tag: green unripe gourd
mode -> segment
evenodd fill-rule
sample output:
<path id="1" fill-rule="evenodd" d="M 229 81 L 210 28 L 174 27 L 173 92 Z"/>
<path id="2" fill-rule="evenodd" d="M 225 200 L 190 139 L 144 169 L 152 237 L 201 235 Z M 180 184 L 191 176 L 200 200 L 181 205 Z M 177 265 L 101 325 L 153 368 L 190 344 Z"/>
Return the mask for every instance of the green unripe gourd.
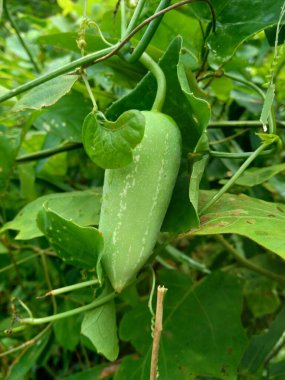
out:
<path id="1" fill-rule="evenodd" d="M 99 230 L 103 233 L 105 247 L 102 259 L 103 265 L 114 289 L 119 292 L 132 280 L 145 263 L 151 254 L 156 242 L 170 200 L 177 176 L 180 164 L 181 150 L 181 134 L 173 119 L 162 113 L 151 111 L 143 111 L 146 123 L 144 136 L 141 142 L 134 150 L 132 163 L 120 169 L 106 169 L 103 191 L 103 200 L 99 224 Z"/>

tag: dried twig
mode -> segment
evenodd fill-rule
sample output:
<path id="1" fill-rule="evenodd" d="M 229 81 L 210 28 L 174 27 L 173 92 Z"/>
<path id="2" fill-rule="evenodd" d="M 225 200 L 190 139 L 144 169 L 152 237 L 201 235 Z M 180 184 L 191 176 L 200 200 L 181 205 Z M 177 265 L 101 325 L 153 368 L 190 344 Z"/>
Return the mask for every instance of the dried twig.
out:
<path id="1" fill-rule="evenodd" d="M 151 361 L 150 380 L 156 380 L 157 378 L 157 369 L 158 357 L 160 340 L 161 334 L 163 327 L 162 328 L 163 312 L 163 303 L 165 295 L 167 291 L 167 289 L 163 287 L 158 286 L 157 293 L 157 298 L 156 313 L 155 324 L 153 340 L 152 351 Z"/>

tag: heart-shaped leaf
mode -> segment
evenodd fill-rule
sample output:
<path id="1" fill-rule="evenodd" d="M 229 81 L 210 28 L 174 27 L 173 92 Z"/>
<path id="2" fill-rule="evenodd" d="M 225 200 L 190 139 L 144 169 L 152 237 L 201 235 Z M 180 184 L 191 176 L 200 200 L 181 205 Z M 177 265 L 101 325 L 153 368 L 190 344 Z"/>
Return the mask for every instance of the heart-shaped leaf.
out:
<path id="1" fill-rule="evenodd" d="M 132 149 L 139 144 L 143 137 L 144 132 L 145 120 L 143 115 L 140 111 L 134 110 L 130 110 L 125 112 L 114 122 L 106 119 L 102 113 L 98 112 L 96 113 L 92 112 L 87 115 L 84 121 L 82 135 L 84 147 L 91 160 L 101 167 L 107 169 L 111 169 L 120 168 L 127 165 L 133 161 Z"/>

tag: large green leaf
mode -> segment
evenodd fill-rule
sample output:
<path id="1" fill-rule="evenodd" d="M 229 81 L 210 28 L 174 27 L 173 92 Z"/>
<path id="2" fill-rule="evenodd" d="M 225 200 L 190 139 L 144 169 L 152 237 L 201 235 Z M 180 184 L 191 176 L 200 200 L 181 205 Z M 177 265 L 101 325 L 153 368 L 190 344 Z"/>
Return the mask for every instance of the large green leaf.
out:
<path id="1" fill-rule="evenodd" d="M 234 53 L 238 46 L 242 44 L 244 41 L 258 32 L 277 23 L 280 15 L 281 7 L 283 4 L 283 0 L 233 0 L 212 0 L 211 2 L 214 6 L 216 12 L 217 22 L 217 31 L 211 35 L 208 41 L 209 46 L 215 58 L 224 61 L 230 58 Z M 191 8 L 198 17 L 203 17 L 210 21 L 210 13 L 208 7 L 204 4 L 191 4 Z"/>
<path id="2" fill-rule="evenodd" d="M 108 360 L 112 361 L 116 359 L 118 355 L 119 350 L 117 334 L 115 302 L 112 299 L 112 301 L 86 313 L 82 322 L 81 329 L 81 333 L 88 338 L 92 343 L 98 352 L 105 356 Z"/>
<path id="3" fill-rule="evenodd" d="M 51 106 L 55 103 L 67 93 L 71 90 L 72 87 L 79 77 L 76 75 L 63 75 L 55 78 L 49 81 L 34 88 L 28 92 L 17 102 L 13 108 L 13 111 L 18 112 L 27 109 L 31 109 L 38 110 L 42 108 Z"/>
<path id="4" fill-rule="evenodd" d="M 36 223 L 36 216 L 41 209 L 44 203 L 45 204 L 66 219 L 71 219 L 76 223 L 83 226 L 90 225 L 97 225 L 99 221 L 99 217 L 101 204 L 101 196 L 102 192 L 101 188 L 94 188 L 96 189 L 86 191 L 65 193 L 56 193 L 50 194 L 40 197 L 26 205 L 13 220 L 5 224 L 0 230 L 2 232 L 8 229 L 19 231 L 15 239 L 26 240 L 41 236 L 43 234 L 38 227 Z"/>
<path id="5" fill-rule="evenodd" d="M 95 227 L 83 227 L 73 222 L 62 217 L 53 211 L 48 207 L 45 204 L 37 215 L 37 222 L 38 226 L 48 240 L 51 245 L 61 259 L 72 265 L 78 266 L 79 268 L 94 269 L 99 264 L 104 245 L 102 234 Z"/>
<path id="6" fill-rule="evenodd" d="M 138 144 L 139 144 L 143 137 L 145 124 L 145 119 L 142 113 L 136 110 L 125 111 L 114 123 L 106 119 L 103 114 L 90 112 L 85 119 L 82 132 L 82 138 L 85 149 L 90 158 L 99 166 L 106 169 L 114 169 L 123 167 L 131 163 L 133 159 L 132 149 Z"/>
<path id="7" fill-rule="evenodd" d="M 161 379 L 166 380 L 172 380 L 176 378 L 183 380 L 193 380 L 200 376 L 209 376 L 221 379 L 237 380 L 237 367 L 247 342 L 246 336 L 240 321 L 242 302 L 241 289 L 238 282 L 234 277 L 218 272 L 208 276 L 206 280 L 194 285 L 189 277 L 178 272 L 172 271 L 162 271 L 159 282 L 168 288 L 164 305 L 164 318 L 159 357 L 158 368 Z M 149 366 L 151 346 L 150 315 L 147 305 L 145 302 L 124 315 L 120 328 L 121 338 L 130 342 L 143 357 L 139 360 L 128 358 L 124 360 L 115 379 L 120 380 L 128 379 L 133 380 L 138 379 L 145 380 L 149 379 Z"/>
<path id="8" fill-rule="evenodd" d="M 267 249 L 279 255 L 285 260 L 285 247 L 284 243 L 285 229 L 285 205 L 281 204 L 268 202 L 247 196 L 243 194 L 238 195 L 230 194 L 225 194 L 212 206 L 202 215 L 200 228 L 192 230 L 189 234 L 204 235 L 233 233 L 248 237 Z M 213 191 L 202 191 L 200 198 L 201 206 L 205 205 L 213 196 L 217 192 Z"/>
<path id="9" fill-rule="evenodd" d="M 75 142 L 81 142 L 81 129 L 85 116 L 89 113 L 92 108 L 90 101 L 77 91 L 71 91 L 70 93 L 62 98 L 55 104 L 49 108 L 35 121 L 35 125 L 38 129 L 53 133 L 60 137 L 63 140 Z"/>

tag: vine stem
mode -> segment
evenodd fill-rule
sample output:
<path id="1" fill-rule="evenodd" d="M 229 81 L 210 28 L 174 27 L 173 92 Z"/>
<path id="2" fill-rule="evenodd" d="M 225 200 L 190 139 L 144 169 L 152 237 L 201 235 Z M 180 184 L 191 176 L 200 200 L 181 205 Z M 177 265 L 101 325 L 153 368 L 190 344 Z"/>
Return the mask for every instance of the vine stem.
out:
<path id="1" fill-rule="evenodd" d="M 127 35 L 133 30 L 138 19 L 140 15 L 145 4 L 146 0 L 139 0 L 137 4 L 134 12 L 129 23 L 125 33 Z"/>
<path id="2" fill-rule="evenodd" d="M 93 53 L 89 54 L 50 72 L 7 92 L 0 97 L 0 103 L 33 88 L 54 78 L 58 76 L 66 73 L 81 66 L 86 67 L 96 64 L 105 60 L 118 53 L 123 46 L 141 29 L 150 22 L 161 15 L 181 6 L 194 2 L 203 2 L 207 4 L 210 8 L 212 16 L 213 21 L 213 31 L 215 27 L 216 20 L 214 7 L 212 5 L 209 0 L 183 0 L 168 7 L 160 11 L 146 19 L 140 24 L 130 32 L 131 33 L 127 36 L 120 42 L 112 46 Z"/>
<path id="3" fill-rule="evenodd" d="M 24 318 L 20 319 L 20 323 L 22 324 L 31 325 L 36 325 L 43 324 L 56 321 L 65 318 L 70 317 L 77 314 L 88 311 L 103 305 L 103 304 L 107 303 L 113 299 L 115 298 L 116 294 L 114 291 L 106 296 L 99 299 L 95 300 L 89 304 L 64 312 L 45 317 L 39 318 Z"/>
<path id="4" fill-rule="evenodd" d="M 6 5 L 7 0 L 3 0 L 3 8 L 6 14 L 7 18 L 15 32 L 18 38 L 20 43 L 27 54 L 31 62 L 34 67 L 35 70 L 38 74 L 41 71 L 38 65 L 34 59 L 32 54 L 28 46 L 25 41 L 22 37 L 19 30 L 17 25 L 14 21 L 8 9 L 7 4 Z"/>
<path id="5" fill-rule="evenodd" d="M 83 147 L 82 143 L 70 143 L 54 148 L 46 149 L 39 152 L 37 152 L 25 155 L 19 157 L 15 160 L 17 164 L 22 164 L 24 163 L 42 159 L 49 157 L 56 154 L 64 152 L 83 148 Z"/>
<path id="6" fill-rule="evenodd" d="M 37 298 L 41 298 L 49 296 L 54 296 L 62 294 L 86 287 L 98 284 L 100 282 L 97 280 L 88 280 L 90 281 L 86 281 L 79 283 L 67 286 L 61 288 L 53 289 L 48 292 L 44 294 L 44 296 L 37 297 Z"/>
<path id="7" fill-rule="evenodd" d="M 147 53 L 143 53 L 141 57 L 140 58 L 140 62 L 152 73 L 156 80 L 157 84 L 157 90 L 155 99 L 151 110 L 159 112 L 162 110 L 164 104 L 166 93 L 166 79 L 164 73 L 160 67 Z"/>
<path id="8" fill-rule="evenodd" d="M 163 328 L 162 324 L 163 316 L 163 304 L 165 295 L 167 291 L 167 288 L 162 287 L 158 286 L 157 291 L 157 298 L 156 311 L 155 322 L 154 333 L 152 349 L 151 362 L 150 376 L 150 380 L 156 380 L 157 378 L 157 370 L 158 358 L 160 339 Z"/>
<path id="9" fill-rule="evenodd" d="M 205 213 L 206 210 L 211 207 L 214 203 L 218 201 L 223 194 L 231 187 L 244 171 L 254 160 L 269 144 L 270 143 L 265 142 L 260 145 L 246 160 L 240 167 L 237 171 L 230 179 L 206 204 L 199 212 L 200 216 Z"/>
<path id="10" fill-rule="evenodd" d="M 163 13 L 161 16 L 150 22 L 145 32 L 137 45 L 132 53 L 127 59 L 128 62 L 133 63 L 139 60 L 139 59 L 145 51 L 148 46 L 158 27 L 162 19 L 163 15 Z M 156 14 L 160 11 L 164 9 L 169 5 L 170 1 L 171 0 L 161 0 L 155 12 Z"/>
<path id="11" fill-rule="evenodd" d="M 251 120 L 238 120 L 234 121 L 230 120 L 225 120 L 227 121 L 211 121 L 208 126 L 208 128 L 262 128 L 263 124 L 258 120 L 257 121 Z M 285 122 L 278 120 L 276 120 L 276 124 L 278 128 L 285 128 Z"/>
<path id="12" fill-rule="evenodd" d="M 90 98 L 93 105 L 93 110 L 91 111 L 95 112 L 98 111 L 98 107 L 94 96 L 92 92 L 91 88 L 87 79 L 87 77 L 85 73 L 82 73 L 82 76 L 81 76 L 84 82 L 86 88 L 88 92 Z"/>
<path id="13" fill-rule="evenodd" d="M 126 34 L 127 25 L 126 16 L 126 11 L 125 0 L 121 0 L 120 2 L 121 20 L 121 38 L 123 39 Z"/>
<path id="14" fill-rule="evenodd" d="M 241 256 L 237 250 L 221 235 L 216 235 L 215 238 L 218 242 L 222 244 L 231 255 L 237 260 L 240 265 L 248 269 L 258 273 L 271 279 L 280 283 L 284 284 L 285 282 L 285 278 L 268 270 L 253 263 L 247 259 Z"/>

